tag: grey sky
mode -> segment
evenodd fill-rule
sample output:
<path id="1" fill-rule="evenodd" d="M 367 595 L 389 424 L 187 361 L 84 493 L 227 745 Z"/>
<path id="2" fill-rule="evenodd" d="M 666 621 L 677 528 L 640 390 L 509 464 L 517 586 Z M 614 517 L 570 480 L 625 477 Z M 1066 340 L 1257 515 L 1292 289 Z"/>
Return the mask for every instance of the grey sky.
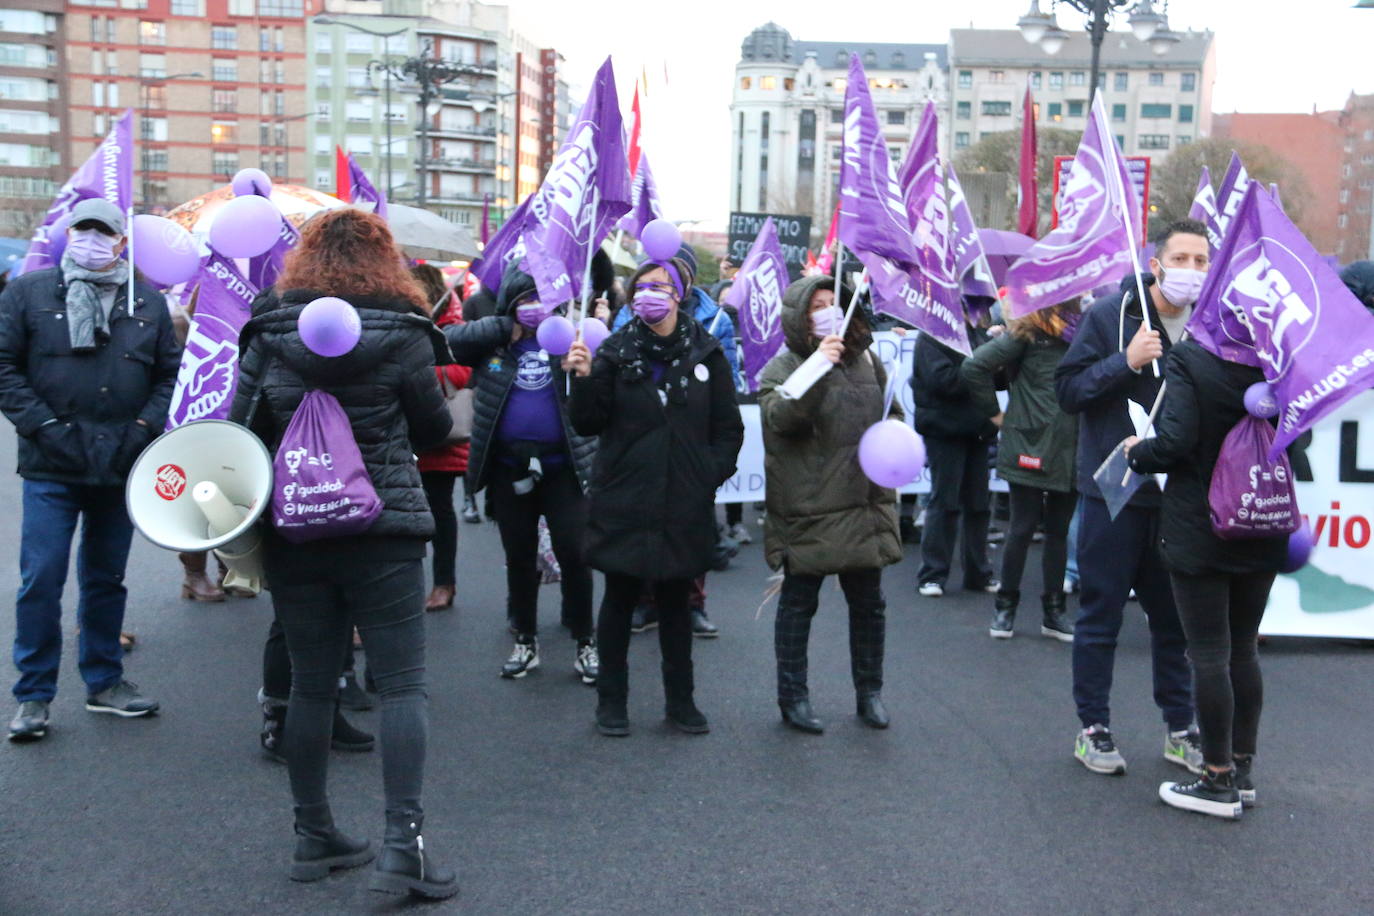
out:
<path id="1" fill-rule="evenodd" d="M 565 71 L 574 85 L 585 85 L 606 55 L 614 56 L 623 109 L 628 110 L 635 78 L 647 70 L 650 90 L 644 104 L 644 142 L 670 218 L 724 221 L 728 206 L 730 124 L 728 117 L 734 67 L 743 37 L 771 18 L 801 39 L 947 42 L 950 27 L 1012 28 L 1029 5 L 1028 0 L 964 0 L 958 4 L 925 0 L 899 5 L 887 0 L 789 0 L 783 3 L 754 0 L 703 0 L 679 4 L 590 2 L 570 5 L 566 0 L 510 0 L 520 30 L 566 55 Z M 1297 3 L 1280 0 L 1172 0 L 1169 18 L 1173 29 L 1210 29 L 1217 34 L 1218 72 L 1213 105 L 1218 112 L 1306 111 L 1341 107 L 1350 91 L 1374 92 L 1374 70 L 1367 61 L 1374 42 L 1374 11 L 1351 10 L 1352 0 L 1311 0 Z M 1083 15 L 1063 7 L 1059 23 L 1069 31 L 1082 26 Z"/>

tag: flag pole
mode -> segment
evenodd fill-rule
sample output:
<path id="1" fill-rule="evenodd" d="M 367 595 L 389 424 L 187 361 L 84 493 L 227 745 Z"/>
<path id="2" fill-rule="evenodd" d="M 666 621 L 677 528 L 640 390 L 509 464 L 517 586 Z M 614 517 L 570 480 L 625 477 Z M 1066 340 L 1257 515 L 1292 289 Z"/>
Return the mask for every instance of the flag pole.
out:
<path id="1" fill-rule="evenodd" d="M 593 184 L 592 193 L 592 203 L 589 224 L 588 247 L 583 276 L 582 293 L 582 309 L 577 328 L 575 340 L 580 341 L 584 340 L 584 331 L 588 313 L 591 285 L 592 263 L 596 249 L 595 241 L 597 229 L 597 212 L 599 205 L 599 187 Z M 571 375 L 565 375 L 565 394 L 571 396 Z"/>
<path id="2" fill-rule="evenodd" d="M 133 228 L 134 210 L 133 206 L 134 188 L 133 174 L 134 166 L 138 164 L 137 153 L 138 134 L 140 126 L 130 113 L 130 167 L 129 202 L 126 209 L 126 248 L 129 260 L 128 295 L 127 309 L 129 316 L 133 318 L 135 303 L 134 235 Z"/>

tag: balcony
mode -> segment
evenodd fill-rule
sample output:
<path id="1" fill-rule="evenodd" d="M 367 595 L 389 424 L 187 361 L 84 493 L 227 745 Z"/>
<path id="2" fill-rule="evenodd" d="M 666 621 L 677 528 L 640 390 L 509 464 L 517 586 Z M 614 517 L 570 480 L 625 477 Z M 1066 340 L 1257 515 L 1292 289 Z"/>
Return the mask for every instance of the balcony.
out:
<path id="1" fill-rule="evenodd" d="M 491 192 L 486 194 L 474 192 L 446 191 L 440 191 L 439 193 L 428 198 L 428 202 L 432 204 L 481 204 Z"/>
<path id="2" fill-rule="evenodd" d="M 434 170 L 441 170 L 471 172 L 494 172 L 496 165 L 496 159 L 481 159 L 436 157 L 427 161 L 427 167 Z"/>
<path id="3" fill-rule="evenodd" d="M 477 138 L 490 138 L 494 140 L 497 128 L 472 125 L 464 126 L 430 126 L 428 133 L 433 137 Z"/>

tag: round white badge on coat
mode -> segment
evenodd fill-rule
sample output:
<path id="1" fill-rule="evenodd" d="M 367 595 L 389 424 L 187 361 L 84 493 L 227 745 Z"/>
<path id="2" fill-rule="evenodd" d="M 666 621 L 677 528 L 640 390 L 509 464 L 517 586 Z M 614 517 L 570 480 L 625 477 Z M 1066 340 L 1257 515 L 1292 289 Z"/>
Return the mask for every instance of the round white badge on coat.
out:
<path id="1" fill-rule="evenodd" d="M 710 371 L 708 367 L 703 364 L 697 364 L 694 370 L 695 377 L 703 383 L 708 381 L 710 377 Z"/>

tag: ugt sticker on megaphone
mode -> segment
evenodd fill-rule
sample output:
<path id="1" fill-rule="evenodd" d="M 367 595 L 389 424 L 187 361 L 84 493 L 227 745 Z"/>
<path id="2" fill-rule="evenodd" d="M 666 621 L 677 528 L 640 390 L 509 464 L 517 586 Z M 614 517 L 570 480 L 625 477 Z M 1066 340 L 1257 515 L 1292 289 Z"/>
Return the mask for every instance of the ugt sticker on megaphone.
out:
<path id="1" fill-rule="evenodd" d="M 169 463 L 158 467 L 155 478 L 155 491 L 163 500 L 172 501 L 177 499 L 185 492 L 187 485 L 187 475 L 183 468 L 175 464 Z"/>

